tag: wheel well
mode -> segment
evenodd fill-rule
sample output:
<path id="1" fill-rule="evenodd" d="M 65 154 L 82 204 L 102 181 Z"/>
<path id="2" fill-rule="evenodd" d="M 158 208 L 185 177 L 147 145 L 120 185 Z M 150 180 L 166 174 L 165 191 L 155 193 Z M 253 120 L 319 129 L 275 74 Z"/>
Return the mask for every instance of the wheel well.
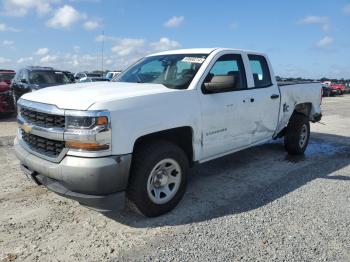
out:
<path id="1" fill-rule="evenodd" d="M 295 106 L 293 114 L 296 113 L 302 114 L 308 117 L 310 117 L 310 115 L 312 104 L 310 103 L 301 103 L 303 104 L 298 104 Z"/>
<path id="2" fill-rule="evenodd" d="M 301 103 L 296 105 L 292 114 L 290 117 L 291 118 L 296 114 L 301 114 L 309 118 L 310 120 L 310 116 L 312 105 L 311 103 Z M 280 138 L 284 136 L 285 136 L 286 132 L 286 127 L 288 126 L 285 126 L 275 137 L 275 139 Z"/>
<path id="3" fill-rule="evenodd" d="M 180 127 L 161 131 L 149 134 L 139 137 L 136 141 L 134 145 L 134 152 L 136 148 L 142 144 L 147 143 L 153 140 L 165 140 L 173 143 L 179 146 L 186 154 L 191 165 L 193 164 L 193 146 L 192 142 L 193 132 L 192 128 L 188 126 L 184 126 L 186 127 Z"/>

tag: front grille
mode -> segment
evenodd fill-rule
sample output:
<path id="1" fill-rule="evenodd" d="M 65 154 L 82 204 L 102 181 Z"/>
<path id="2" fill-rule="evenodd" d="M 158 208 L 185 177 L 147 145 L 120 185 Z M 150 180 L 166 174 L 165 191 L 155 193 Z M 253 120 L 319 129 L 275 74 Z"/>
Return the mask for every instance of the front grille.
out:
<path id="1" fill-rule="evenodd" d="M 65 127 L 65 117 L 60 115 L 56 115 L 44 113 L 32 110 L 25 108 L 21 108 L 20 111 L 22 117 L 29 122 L 43 127 L 50 128 L 52 127 L 63 128 Z"/>
<path id="2" fill-rule="evenodd" d="M 41 154 L 51 157 L 57 157 L 62 151 L 65 145 L 66 144 L 62 141 L 51 140 L 31 134 L 26 133 L 22 130 L 21 129 L 22 139 L 32 150 L 33 150 Z"/>

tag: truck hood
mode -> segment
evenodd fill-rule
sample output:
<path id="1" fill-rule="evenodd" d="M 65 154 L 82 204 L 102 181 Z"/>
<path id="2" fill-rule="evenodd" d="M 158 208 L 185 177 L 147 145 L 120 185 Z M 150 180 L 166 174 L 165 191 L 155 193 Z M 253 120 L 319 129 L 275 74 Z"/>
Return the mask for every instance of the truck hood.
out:
<path id="1" fill-rule="evenodd" d="M 141 96 L 160 93 L 171 92 L 176 91 L 159 84 L 133 83 L 109 82 L 93 82 L 91 83 L 82 83 L 72 84 L 50 87 L 29 93 L 28 93 L 21 97 L 26 100 L 55 105 L 62 109 L 86 110 L 95 103 L 109 101 L 124 99 L 130 97 Z"/>

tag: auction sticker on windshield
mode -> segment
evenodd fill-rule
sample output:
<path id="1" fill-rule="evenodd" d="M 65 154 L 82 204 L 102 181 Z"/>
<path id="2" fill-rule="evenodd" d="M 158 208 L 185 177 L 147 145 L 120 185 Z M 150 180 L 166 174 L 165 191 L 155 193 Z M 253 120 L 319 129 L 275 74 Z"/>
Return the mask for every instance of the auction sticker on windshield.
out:
<path id="1" fill-rule="evenodd" d="M 205 60 L 205 58 L 197 57 L 185 57 L 181 60 L 184 62 L 191 63 L 200 63 L 200 64 L 204 62 Z"/>

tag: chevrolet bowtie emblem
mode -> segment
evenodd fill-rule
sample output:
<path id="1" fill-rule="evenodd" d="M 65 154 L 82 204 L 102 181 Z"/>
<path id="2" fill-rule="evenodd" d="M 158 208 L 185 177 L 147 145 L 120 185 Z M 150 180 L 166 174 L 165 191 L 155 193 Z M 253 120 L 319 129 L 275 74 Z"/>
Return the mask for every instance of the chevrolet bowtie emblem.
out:
<path id="1" fill-rule="evenodd" d="M 22 129 L 23 129 L 25 133 L 30 133 L 32 129 L 32 128 L 29 124 L 25 123 L 22 125 Z"/>

